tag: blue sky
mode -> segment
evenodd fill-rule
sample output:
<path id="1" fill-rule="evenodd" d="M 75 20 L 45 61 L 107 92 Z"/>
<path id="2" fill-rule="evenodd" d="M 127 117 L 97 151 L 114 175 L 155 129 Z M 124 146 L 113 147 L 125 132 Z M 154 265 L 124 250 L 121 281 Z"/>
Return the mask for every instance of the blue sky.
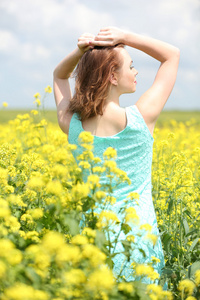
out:
<path id="1" fill-rule="evenodd" d="M 108 26 L 115 26 L 127 30 L 153 37 L 170 43 L 180 48 L 181 53 L 180 64 L 176 83 L 165 107 L 166 110 L 176 109 L 183 110 L 200 110 L 200 0 L 194 0 L 131 0 L 104 0 L 98 1 L 81 0 L 0 0 L 0 107 L 3 102 L 8 102 L 10 109 L 21 108 L 33 108 L 34 94 L 38 92 L 43 96 L 46 85 L 52 86 L 52 75 L 54 69 L 61 59 L 76 47 L 78 37 L 85 32 L 97 34 L 100 28 Z M 137 89 L 136 93 L 121 96 L 120 103 L 122 107 L 134 104 L 137 100 L 151 85 L 154 79 L 159 63 L 145 54 L 131 48 L 127 47 L 136 68 L 139 72 L 137 76 Z M 46 100 L 46 108 L 56 109 L 52 93 Z M 71 79 L 72 91 L 74 84 Z"/>

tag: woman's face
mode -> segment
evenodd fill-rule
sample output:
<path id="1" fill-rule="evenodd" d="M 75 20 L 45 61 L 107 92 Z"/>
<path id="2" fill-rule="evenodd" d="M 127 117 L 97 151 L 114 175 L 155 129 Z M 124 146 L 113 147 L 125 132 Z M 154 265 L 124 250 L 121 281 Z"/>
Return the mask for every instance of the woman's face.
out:
<path id="1" fill-rule="evenodd" d="M 131 93 L 135 92 L 136 88 L 137 81 L 136 80 L 136 76 L 138 73 L 138 71 L 134 68 L 132 59 L 131 58 L 128 52 L 123 48 L 117 48 L 117 51 L 119 51 L 119 54 L 122 61 L 122 66 L 117 75 L 118 80 L 117 81 L 117 88 L 119 92 L 120 95 L 126 93 Z"/>

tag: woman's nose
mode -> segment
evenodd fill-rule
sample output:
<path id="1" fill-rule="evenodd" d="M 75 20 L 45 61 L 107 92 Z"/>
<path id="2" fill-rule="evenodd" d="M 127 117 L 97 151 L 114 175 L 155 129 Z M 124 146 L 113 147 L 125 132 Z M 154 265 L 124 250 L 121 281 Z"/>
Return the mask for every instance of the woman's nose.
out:
<path id="1" fill-rule="evenodd" d="M 138 73 L 138 72 L 135 68 L 135 75 L 139 74 Z"/>

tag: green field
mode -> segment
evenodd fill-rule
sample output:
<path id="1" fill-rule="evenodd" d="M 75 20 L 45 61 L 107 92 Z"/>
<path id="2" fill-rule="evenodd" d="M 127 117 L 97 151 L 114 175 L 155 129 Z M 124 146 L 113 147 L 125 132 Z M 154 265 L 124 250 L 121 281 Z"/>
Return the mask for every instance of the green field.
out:
<path id="1" fill-rule="evenodd" d="M 192 118 L 196 119 L 197 123 L 200 123 L 200 111 L 163 111 L 160 115 L 157 121 L 158 125 L 164 121 L 167 121 L 173 119 L 179 122 L 185 122 L 191 119 Z M 0 123 L 5 123 L 13 119 L 19 114 L 29 113 L 31 111 L 29 110 L 8 110 L 4 109 L 6 110 L 0 110 Z M 57 122 L 57 119 L 56 110 L 48 110 L 50 111 L 45 111 L 45 113 L 44 117 L 49 121 L 55 123 Z"/>

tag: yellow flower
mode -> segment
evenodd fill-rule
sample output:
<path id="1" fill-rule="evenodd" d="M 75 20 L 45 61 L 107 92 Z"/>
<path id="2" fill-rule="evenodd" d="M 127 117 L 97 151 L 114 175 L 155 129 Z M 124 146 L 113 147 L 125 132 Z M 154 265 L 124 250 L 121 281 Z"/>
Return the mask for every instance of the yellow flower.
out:
<path id="1" fill-rule="evenodd" d="M 135 240 L 135 237 L 132 235 L 128 235 L 126 238 L 127 240 L 133 242 L 134 244 Z"/>
<path id="2" fill-rule="evenodd" d="M 148 233 L 144 238 L 148 240 L 152 241 L 152 242 L 155 247 L 156 241 L 157 243 L 158 236 L 153 234 Z"/>
<path id="3" fill-rule="evenodd" d="M 99 200 L 100 200 L 106 197 L 106 193 L 102 191 L 97 191 L 94 196 Z"/>
<path id="4" fill-rule="evenodd" d="M 160 261 L 161 260 L 156 257 L 152 256 L 151 257 L 152 261 L 156 263 L 159 263 Z"/>
<path id="5" fill-rule="evenodd" d="M 116 158 L 117 155 L 117 151 L 112 147 L 108 147 L 103 154 L 104 158 L 110 159 L 111 158 Z"/>
<path id="6" fill-rule="evenodd" d="M 110 203 L 112 205 L 116 203 L 116 197 L 108 195 L 105 200 L 105 203 Z"/>
<path id="7" fill-rule="evenodd" d="M 96 237 L 96 230 L 94 230 L 88 227 L 84 227 L 82 233 L 84 235 L 86 235 L 90 237 L 94 237 L 92 238 Z"/>
<path id="8" fill-rule="evenodd" d="M 8 103 L 7 102 L 3 102 L 2 105 L 3 107 L 7 107 L 8 105 Z"/>
<path id="9" fill-rule="evenodd" d="M 32 189 L 36 191 L 41 191 L 45 185 L 45 184 L 42 178 L 40 177 L 32 177 L 27 184 L 27 187 L 30 189 Z"/>
<path id="10" fill-rule="evenodd" d="M 34 208 L 36 209 L 28 210 L 27 213 L 29 213 L 32 217 L 34 219 L 39 219 L 43 217 L 43 213 L 44 214 L 42 209 L 40 208 Z"/>
<path id="11" fill-rule="evenodd" d="M 189 294 L 190 295 L 192 295 L 193 291 L 195 287 L 195 285 L 192 281 L 188 279 L 183 279 L 185 280 L 180 281 L 178 286 L 178 290 L 180 291 L 183 291 Z"/>
<path id="12" fill-rule="evenodd" d="M 101 211 L 100 216 L 99 214 L 99 219 L 97 223 L 97 227 L 101 228 L 104 227 L 109 226 L 111 224 L 118 222 L 120 222 L 117 216 L 114 212 L 110 211 Z"/>
<path id="13" fill-rule="evenodd" d="M 5 226 L 9 227 L 11 229 L 8 229 L 12 232 L 15 232 L 19 230 L 21 226 L 21 224 L 19 223 L 17 218 L 11 215 L 12 216 L 8 216 L 5 220 Z"/>
<path id="14" fill-rule="evenodd" d="M 63 192 L 63 188 L 61 183 L 59 182 L 61 181 L 56 180 L 52 180 L 54 181 L 51 181 L 47 184 L 46 189 L 47 193 L 52 194 L 58 196 Z"/>
<path id="15" fill-rule="evenodd" d="M 147 284 L 147 289 L 146 289 L 148 293 L 153 292 L 157 294 L 158 295 L 160 295 L 162 292 L 162 287 L 156 284 L 149 284 L 148 286 Z"/>
<path id="16" fill-rule="evenodd" d="M 74 236 L 71 240 L 71 242 L 72 244 L 83 245 L 88 243 L 88 238 L 84 236 L 78 235 Z"/>
<path id="17" fill-rule="evenodd" d="M 71 269 L 69 272 L 65 272 L 64 275 L 65 280 L 67 285 L 79 285 L 85 283 L 87 278 L 86 277 L 84 273 L 81 269 Z"/>
<path id="18" fill-rule="evenodd" d="M 113 289 L 114 283 L 114 278 L 111 270 L 105 265 L 104 264 L 101 268 L 95 271 L 88 276 L 88 280 L 87 285 L 90 290 L 105 290 L 109 291 Z"/>
<path id="19" fill-rule="evenodd" d="M 195 273 L 195 280 L 196 286 L 200 285 L 200 270 L 197 270 Z"/>
<path id="20" fill-rule="evenodd" d="M 7 201 L 0 198 L 0 218 L 4 218 L 11 215 L 11 212 Z"/>
<path id="21" fill-rule="evenodd" d="M 122 282 L 118 284 L 118 290 L 121 291 L 125 291 L 123 292 L 127 293 L 131 294 L 134 290 L 134 288 L 132 284 L 130 283 Z"/>
<path id="22" fill-rule="evenodd" d="M 49 85 L 45 88 L 45 92 L 48 93 L 52 93 L 52 89 Z"/>
<path id="23" fill-rule="evenodd" d="M 32 300 L 38 299 L 36 300 L 48 300 L 49 298 L 48 294 L 46 292 L 38 290 L 35 290 L 33 287 L 20 282 L 18 282 L 13 285 L 13 286 L 6 289 L 5 288 L 5 293 L 6 299 L 13 300 L 19 300 L 23 299 Z"/>
<path id="24" fill-rule="evenodd" d="M 36 100 L 32 103 L 36 103 L 38 107 L 39 106 L 41 105 L 41 103 L 40 99 L 36 98 Z"/>
<path id="25" fill-rule="evenodd" d="M 81 168 L 81 166 L 85 169 L 90 169 L 91 166 L 89 162 L 85 161 L 80 161 L 82 162 L 79 162 L 78 166 L 80 166 Z"/>
<path id="26" fill-rule="evenodd" d="M 42 270 L 43 270 L 47 269 L 50 265 L 51 261 L 51 257 L 50 256 L 45 249 L 42 249 L 44 248 L 40 246 L 42 245 L 30 245 L 30 246 L 26 248 L 25 253 L 26 253 L 26 257 L 29 258 L 33 259 L 34 263 L 34 267 L 38 268 Z"/>
<path id="27" fill-rule="evenodd" d="M 98 248 L 94 245 L 90 244 L 86 244 L 82 246 L 82 254 L 83 258 L 87 258 L 89 261 L 92 267 L 96 267 L 101 265 L 101 264 L 105 262 L 106 258 L 106 255 L 102 252 L 101 252 L 99 248 Z"/>
<path id="28" fill-rule="evenodd" d="M 56 259 L 56 263 L 61 267 L 63 266 L 63 262 L 69 262 L 76 265 L 81 259 L 82 257 L 79 247 L 77 246 L 65 244 L 57 250 Z"/>
<path id="29" fill-rule="evenodd" d="M 105 160 L 104 165 L 106 168 L 111 169 L 108 171 L 112 172 L 110 171 L 114 172 L 117 166 L 116 162 L 114 161 L 106 161 Z"/>
<path id="30" fill-rule="evenodd" d="M 140 196 L 137 192 L 133 192 L 129 193 L 128 197 L 132 200 L 134 199 L 139 200 Z"/>
<path id="31" fill-rule="evenodd" d="M 99 176 L 98 176 L 94 174 L 90 175 L 89 175 L 87 179 L 87 183 L 88 183 L 91 189 L 93 189 L 95 187 L 100 187 L 99 180 L 100 179 Z"/>
<path id="32" fill-rule="evenodd" d="M 140 227 L 140 229 L 145 229 L 147 231 L 151 232 L 152 230 L 152 226 L 150 224 L 146 223 L 144 225 L 143 223 Z"/>
<path id="33" fill-rule="evenodd" d="M 82 198 L 87 197 L 90 191 L 90 189 L 87 183 L 80 183 L 78 182 L 76 186 L 75 184 L 72 188 L 71 193 L 74 200 L 80 200 Z"/>
<path id="34" fill-rule="evenodd" d="M 51 231 L 48 233 L 43 237 L 42 244 L 47 251 L 53 254 L 54 253 L 56 253 L 59 249 L 61 247 L 65 244 L 64 238 L 62 234 L 61 234 L 57 232 Z"/>
<path id="35" fill-rule="evenodd" d="M 137 277 L 138 276 L 146 276 L 153 280 L 158 279 L 160 275 L 156 272 L 155 272 L 153 267 L 151 266 L 146 265 L 142 264 L 138 265 L 137 265 L 135 269 Z"/>
<path id="36" fill-rule="evenodd" d="M 14 205 L 16 205 L 20 207 L 27 207 L 27 203 L 26 205 L 22 200 L 20 195 L 17 195 L 13 194 L 8 197 L 8 202 Z"/>
<path id="37" fill-rule="evenodd" d="M 34 98 L 41 98 L 41 97 L 40 93 L 36 93 L 34 96 Z"/>
<path id="38" fill-rule="evenodd" d="M 187 300 L 196 300 L 198 299 L 192 296 L 190 296 L 185 299 Z"/>
<path id="39" fill-rule="evenodd" d="M 6 273 L 7 268 L 4 262 L 0 260 L 0 279 L 3 278 Z"/>
<path id="40" fill-rule="evenodd" d="M 80 133 L 78 138 L 81 143 L 93 143 L 94 137 L 91 133 L 86 131 L 83 131 Z"/>
<path id="41" fill-rule="evenodd" d="M 104 172 L 105 172 L 105 167 L 95 166 L 96 167 L 92 167 L 94 168 L 92 169 L 94 173 L 97 172 L 95 173 L 100 173 L 100 174 Z"/>
<path id="42" fill-rule="evenodd" d="M 31 113 L 34 115 L 38 115 L 38 111 L 36 110 L 31 110 Z"/>
<path id="43" fill-rule="evenodd" d="M 135 225 L 139 224 L 139 220 L 140 220 L 138 215 L 137 214 L 136 209 L 132 207 L 130 207 L 126 209 L 125 212 L 125 221 L 126 223 L 137 224 Z"/>

